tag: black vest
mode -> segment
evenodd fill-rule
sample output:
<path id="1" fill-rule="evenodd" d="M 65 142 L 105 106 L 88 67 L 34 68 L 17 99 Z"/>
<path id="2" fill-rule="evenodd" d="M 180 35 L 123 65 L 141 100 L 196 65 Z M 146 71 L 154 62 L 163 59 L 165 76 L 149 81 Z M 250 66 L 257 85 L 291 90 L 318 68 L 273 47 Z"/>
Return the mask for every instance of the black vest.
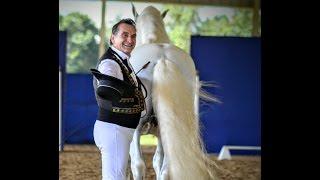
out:
<path id="1" fill-rule="evenodd" d="M 99 60 L 97 65 L 97 69 L 101 61 L 105 59 L 109 59 L 113 60 L 118 63 L 121 69 L 123 76 L 123 80 L 137 88 L 134 89 L 135 92 L 133 97 L 126 94 L 125 93 L 118 102 L 112 102 L 101 98 L 96 94 L 97 81 L 95 77 L 93 79 L 93 84 L 95 92 L 95 96 L 99 107 L 98 114 L 98 120 L 102 121 L 116 124 L 125 127 L 132 128 L 136 128 L 139 123 L 141 113 L 145 108 L 145 103 L 143 95 L 141 89 L 141 85 L 138 77 L 136 77 L 138 81 L 138 87 L 136 87 L 133 78 L 129 75 L 132 71 L 131 68 L 124 64 L 120 56 L 114 51 L 110 47 L 106 52 Z"/>

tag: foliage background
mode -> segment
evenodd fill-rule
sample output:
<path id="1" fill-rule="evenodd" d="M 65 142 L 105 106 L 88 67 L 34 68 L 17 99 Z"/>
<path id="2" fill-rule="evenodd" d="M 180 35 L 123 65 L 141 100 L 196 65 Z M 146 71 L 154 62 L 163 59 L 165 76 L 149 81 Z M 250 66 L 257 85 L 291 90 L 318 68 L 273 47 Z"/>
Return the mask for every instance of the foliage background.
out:
<path id="1" fill-rule="evenodd" d="M 216 36 L 227 36 L 248 37 L 252 37 L 253 19 L 253 10 L 248 8 L 231 8 L 235 11 L 232 17 L 230 17 L 225 14 L 221 14 L 201 20 L 199 16 L 199 11 L 200 6 L 185 6 L 169 4 L 164 4 L 160 10 L 163 12 L 164 10 L 169 9 L 167 15 L 164 20 L 167 31 L 172 43 L 181 48 L 187 52 L 190 52 L 190 43 L 191 35 Z M 74 12 L 65 16 L 59 15 L 59 30 L 67 31 L 67 60 L 66 69 L 67 73 L 89 73 L 89 69 L 95 66 L 99 57 L 98 58 L 99 40 L 99 31 L 92 20 L 85 14 L 78 12 Z M 106 48 L 108 48 L 109 37 L 111 33 L 111 27 L 107 27 L 105 43 L 106 42 Z M 114 24 L 123 17 L 120 12 L 115 19 L 111 20 Z M 260 19 L 259 22 L 259 34 L 260 32 Z"/>

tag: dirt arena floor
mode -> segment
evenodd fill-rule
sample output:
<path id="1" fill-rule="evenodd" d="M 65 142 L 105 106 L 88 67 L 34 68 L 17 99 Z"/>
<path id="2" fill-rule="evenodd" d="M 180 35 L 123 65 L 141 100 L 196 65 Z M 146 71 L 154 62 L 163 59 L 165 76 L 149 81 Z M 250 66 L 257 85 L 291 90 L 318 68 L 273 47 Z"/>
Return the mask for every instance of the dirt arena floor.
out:
<path id="1" fill-rule="evenodd" d="M 59 157 L 59 180 L 101 180 L 101 169 L 100 154 L 98 150 L 95 145 L 65 145 L 64 150 L 60 152 Z M 261 156 L 232 156 L 233 160 L 228 160 L 216 161 L 216 162 L 223 171 L 218 171 L 218 174 L 221 180 L 261 180 Z M 147 169 L 147 180 L 155 180 L 155 174 L 152 167 L 152 159 L 155 148 L 153 147 L 143 147 L 144 157 L 146 161 Z M 216 160 L 216 156 L 214 155 L 211 157 Z"/>

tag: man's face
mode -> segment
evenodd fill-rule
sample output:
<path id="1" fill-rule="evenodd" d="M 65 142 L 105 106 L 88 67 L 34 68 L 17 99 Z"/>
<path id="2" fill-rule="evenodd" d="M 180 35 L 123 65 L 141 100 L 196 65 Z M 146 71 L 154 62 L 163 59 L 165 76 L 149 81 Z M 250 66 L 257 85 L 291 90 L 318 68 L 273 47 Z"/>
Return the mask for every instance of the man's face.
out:
<path id="1" fill-rule="evenodd" d="M 111 36 L 111 40 L 115 48 L 123 52 L 128 55 L 129 55 L 135 46 L 136 42 L 136 32 L 135 28 L 131 25 L 123 23 L 120 23 L 118 27 L 118 32 L 114 35 L 113 33 Z"/>

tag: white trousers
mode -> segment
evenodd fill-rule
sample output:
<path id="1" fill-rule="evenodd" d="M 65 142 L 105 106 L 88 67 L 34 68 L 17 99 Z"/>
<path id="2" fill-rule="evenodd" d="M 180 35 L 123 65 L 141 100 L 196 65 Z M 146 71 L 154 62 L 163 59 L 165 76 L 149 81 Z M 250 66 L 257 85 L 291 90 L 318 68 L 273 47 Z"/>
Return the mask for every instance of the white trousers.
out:
<path id="1" fill-rule="evenodd" d="M 128 128 L 124 127 L 114 124 L 100 121 L 96 120 L 93 131 L 94 139 L 96 145 L 99 149 L 101 154 L 102 168 L 102 180 L 126 180 L 126 170 L 128 162 L 130 145 L 135 129 Z"/>

